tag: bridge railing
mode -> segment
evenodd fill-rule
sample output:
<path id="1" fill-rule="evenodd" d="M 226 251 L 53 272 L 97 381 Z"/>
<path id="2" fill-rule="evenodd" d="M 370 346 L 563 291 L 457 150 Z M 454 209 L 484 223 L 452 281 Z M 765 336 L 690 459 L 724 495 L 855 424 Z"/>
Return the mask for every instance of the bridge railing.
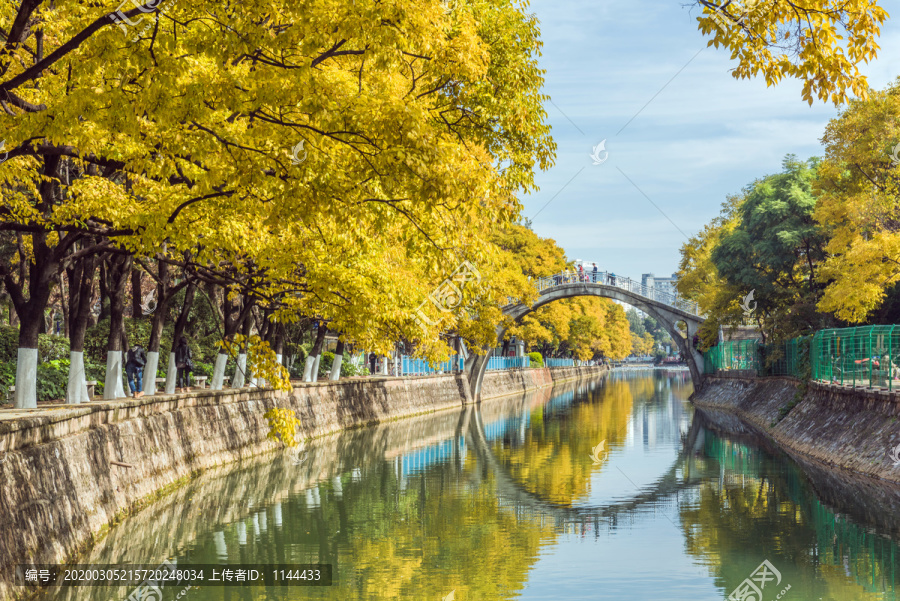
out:
<path id="1" fill-rule="evenodd" d="M 620 288 L 647 298 L 679 309 L 699 317 L 699 309 L 697 303 L 682 298 L 651 286 L 647 286 L 630 278 L 615 275 L 609 272 L 586 272 L 582 273 L 570 271 L 539 279 L 536 283 L 539 292 L 567 284 L 576 283 L 592 283 L 612 286 Z"/>

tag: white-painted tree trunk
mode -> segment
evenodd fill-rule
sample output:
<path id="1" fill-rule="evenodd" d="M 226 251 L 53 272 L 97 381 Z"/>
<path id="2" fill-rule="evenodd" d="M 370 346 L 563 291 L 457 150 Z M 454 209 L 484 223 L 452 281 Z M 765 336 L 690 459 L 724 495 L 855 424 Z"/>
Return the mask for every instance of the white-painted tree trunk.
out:
<path id="1" fill-rule="evenodd" d="M 274 504 L 273 511 L 273 515 L 276 529 L 281 529 L 283 524 L 282 507 L 281 503 L 279 502 Z"/>
<path id="2" fill-rule="evenodd" d="M 390 359 L 388 356 L 384 356 L 382 361 L 381 370 L 381 374 L 384 375 L 388 375 L 388 363 Z"/>
<path id="3" fill-rule="evenodd" d="M 315 362 L 315 357 L 311 355 L 308 355 L 305 362 L 303 380 L 305 382 L 312 382 L 312 369 Z"/>
<path id="4" fill-rule="evenodd" d="M 216 531 L 213 538 L 217 554 L 217 558 L 220 560 L 228 560 L 228 551 L 226 542 L 224 534 L 224 531 Z"/>
<path id="5" fill-rule="evenodd" d="M 85 373 L 83 352 L 75 351 L 70 351 L 70 364 L 68 372 L 68 380 L 66 396 L 66 404 L 77 404 L 89 402 Z"/>
<path id="6" fill-rule="evenodd" d="M 228 355 L 222 353 L 218 353 L 216 358 L 212 380 L 211 387 L 212 390 L 221 390 L 223 386 L 224 376 Z"/>
<path id="7" fill-rule="evenodd" d="M 143 372 L 143 390 L 146 395 L 153 395 L 157 394 L 156 375 L 158 370 L 159 360 L 159 352 L 148 351 L 146 363 Z"/>
<path id="8" fill-rule="evenodd" d="M 37 408 L 36 381 L 36 377 L 38 354 L 38 349 L 34 348 L 28 348 L 18 347 L 17 359 L 14 404 L 15 408 Z"/>
<path id="9" fill-rule="evenodd" d="M 177 381 L 177 371 L 175 354 L 174 352 L 170 352 L 166 378 L 165 391 L 166 394 L 174 394 L 175 392 Z"/>
<path id="10" fill-rule="evenodd" d="M 232 380 L 232 386 L 235 388 L 242 388 L 245 383 L 245 378 L 247 359 L 246 353 L 239 353 L 237 358 L 235 374 Z"/>
<path id="11" fill-rule="evenodd" d="M 126 397 L 123 382 L 123 377 L 122 373 L 123 367 L 123 355 L 122 351 L 107 351 L 107 362 L 104 392 L 104 399 L 109 400 Z"/>
<path id="12" fill-rule="evenodd" d="M 248 367 L 247 373 L 248 379 L 249 377 L 249 382 L 251 387 L 258 387 L 258 378 L 256 374 L 250 369 Z"/>
<path id="13" fill-rule="evenodd" d="M 341 366 L 343 358 L 343 355 L 335 355 L 332 368 L 330 375 L 330 380 L 339 380 L 340 378 Z"/>
<path id="14" fill-rule="evenodd" d="M 315 358 L 315 360 L 312 372 L 312 382 L 317 382 L 320 364 L 322 353 L 319 353 Z"/>
<path id="15" fill-rule="evenodd" d="M 264 387 L 268 386 L 268 381 L 264 378 L 258 378 L 258 384 L 260 387 Z M 276 363 L 283 366 L 283 355 L 279 353 L 276 353 Z"/>
<path id="16" fill-rule="evenodd" d="M 283 355 L 280 353 L 276 353 L 276 363 L 283 366 Z M 268 382 L 263 378 L 259 378 L 258 382 L 259 386 L 264 387 L 268 385 Z"/>

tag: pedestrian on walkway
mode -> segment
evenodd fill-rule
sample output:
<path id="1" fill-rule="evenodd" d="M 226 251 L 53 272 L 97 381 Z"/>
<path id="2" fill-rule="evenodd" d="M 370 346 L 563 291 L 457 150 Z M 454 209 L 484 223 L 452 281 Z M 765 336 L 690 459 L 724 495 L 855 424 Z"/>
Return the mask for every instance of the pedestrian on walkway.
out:
<path id="1" fill-rule="evenodd" d="M 376 374 L 376 366 L 377 356 L 373 351 L 369 356 L 370 369 L 369 370 L 370 375 Z"/>
<path id="2" fill-rule="evenodd" d="M 193 368 L 192 357 L 192 352 L 185 337 L 181 336 L 175 350 L 175 360 L 177 371 L 176 384 L 178 392 L 187 392 L 189 388 L 189 378 Z"/>
<path id="3" fill-rule="evenodd" d="M 593 270 L 592 281 L 593 283 L 597 283 L 598 273 L 598 268 L 596 264 L 597 263 L 593 263 Z"/>
<path id="4" fill-rule="evenodd" d="M 137 344 L 128 349 L 125 369 L 130 390 L 132 394 L 133 398 L 139 398 L 143 396 L 142 385 L 142 379 L 143 371 L 146 361 L 146 356 L 143 347 Z"/>
<path id="5" fill-rule="evenodd" d="M 583 268 L 582 264 L 578 264 L 578 278 L 579 282 L 583 282 L 584 280 L 584 275 Z"/>

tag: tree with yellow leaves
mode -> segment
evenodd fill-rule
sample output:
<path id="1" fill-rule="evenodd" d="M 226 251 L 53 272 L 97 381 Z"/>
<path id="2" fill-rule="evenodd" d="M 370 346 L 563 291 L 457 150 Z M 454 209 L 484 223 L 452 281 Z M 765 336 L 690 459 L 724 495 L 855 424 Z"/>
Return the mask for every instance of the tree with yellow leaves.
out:
<path id="1" fill-rule="evenodd" d="M 832 231 L 827 245 L 828 257 L 823 267 L 823 277 L 830 281 L 818 307 L 848 322 L 859 323 L 872 316 L 900 281 L 900 161 L 900 79 L 885 90 L 872 92 L 867 100 L 854 102 L 836 119 L 829 123 L 823 140 L 826 145 L 826 155 L 821 164 L 816 189 L 819 199 L 815 215 L 818 222 Z"/>
<path id="2" fill-rule="evenodd" d="M 550 166 L 554 149 L 544 117 L 537 22 L 512 1 L 462 6 L 448 12 L 439 1 L 335 4 L 248 1 L 238 7 L 170 1 L 126 8 L 110 1 L 81 6 L 15 2 L 0 6 L 0 99 L 8 160 L 0 165 L 0 211 L 9 229 L 32 239 L 35 293 L 27 298 L 19 345 L 30 354 L 36 346 L 32 331 L 47 302 L 41 287 L 59 271 L 61 258 L 79 235 L 101 236 L 126 253 L 156 253 L 164 242 L 171 252 L 203 249 L 206 261 L 249 260 L 270 280 L 289 290 L 302 278 L 301 311 L 340 323 L 354 340 L 385 346 L 400 335 L 418 331 L 411 315 L 437 279 L 464 260 L 487 267 L 493 264 L 489 232 L 513 219 L 519 209 L 516 194 L 533 189 L 533 169 Z M 17 405 L 34 406 L 28 391 L 30 368 L 20 372 Z"/>
<path id="3" fill-rule="evenodd" d="M 785 76 L 803 81 L 802 97 L 810 104 L 817 98 L 839 104 L 848 102 L 848 93 L 864 98 L 868 90 L 867 78 L 859 72 L 859 66 L 876 58 L 879 47 L 876 41 L 880 33 L 880 28 L 889 15 L 877 0 L 695 0 L 702 12 L 698 19 L 700 31 L 711 37 L 708 45 L 727 49 L 739 65 L 732 71 L 734 78 L 764 77 L 767 85 L 777 85 Z"/>

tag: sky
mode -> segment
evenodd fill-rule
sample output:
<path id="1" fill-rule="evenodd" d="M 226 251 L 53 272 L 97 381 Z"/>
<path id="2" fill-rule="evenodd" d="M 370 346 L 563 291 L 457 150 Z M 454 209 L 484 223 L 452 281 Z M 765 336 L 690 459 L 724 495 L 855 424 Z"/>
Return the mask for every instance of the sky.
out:
<path id="1" fill-rule="evenodd" d="M 705 47 L 707 40 L 697 28 L 698 9 L 689 5 L 690 0 L 595 0 L 592 4 L 577 0 L 533 0 L 530 9 L 538 16 L 543 44 L 540 66 L 546 70 L 544 92 L 552 98 L 546 107 L 558 151 L 553 168 L 535 175 L 540 190 L 522 199 L 525 215 L 538 235 L 552 238 L 565 249 L 568 258 L 596 262 L 600 270 L 639 278 L 644 272 L 666 277 L 677 270 L 680 246 L 718 213 L 727 195 L 736 193 L 757 178 L 780 171 L 784 156 L 792 153 L 802 159 L 825 154 L 820 139 L 829 120 L 839 115 L 837 107 L 817 101 L 811 108 L 801 97 L 801 82 L 787 79 L 768 89 L 763 79 L 737 80 L 729 72 L 736 65 L 725 50 Z M 878 60 L 861 68 L 874 88 L 883 88 L 900 75 L 900 18 L 883 26 Z M 595 166 L 590 153 L 605 139 L 605 150 L 596 153 L 603 163 Z"/>

